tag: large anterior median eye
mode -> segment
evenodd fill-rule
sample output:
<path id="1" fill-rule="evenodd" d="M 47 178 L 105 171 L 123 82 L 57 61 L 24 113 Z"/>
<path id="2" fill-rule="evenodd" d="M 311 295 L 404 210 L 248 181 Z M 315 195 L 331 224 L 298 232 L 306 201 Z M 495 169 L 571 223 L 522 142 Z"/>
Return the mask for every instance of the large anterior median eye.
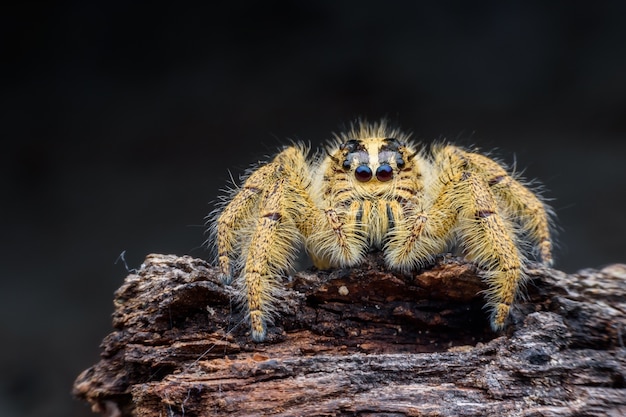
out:
<path id="1" fill-rule="evenodd" d="M 356 179 L 362 182 L 366 182 L 370 180 L 372 177 L 372 172 L 370 168 L 368 166 L 364 165 L 359 165 L 355 170 L 355 175 Z"/>
<path id="2" fill-rule="evenodd" d="M 390 165 L 386 164 L 382 164 L 377 168 L 376 172 L 376 176 L 379 181 L 384 182 L 391 180 L 393 176 L 393 170 Z"/>

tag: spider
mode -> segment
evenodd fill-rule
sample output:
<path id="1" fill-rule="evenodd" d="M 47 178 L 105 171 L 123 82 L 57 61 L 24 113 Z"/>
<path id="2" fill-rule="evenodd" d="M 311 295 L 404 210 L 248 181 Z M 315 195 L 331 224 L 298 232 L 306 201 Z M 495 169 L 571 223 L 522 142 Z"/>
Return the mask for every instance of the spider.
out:
<path id="1" fill-rule="evenodd" d="M 297 143 L 286 147 L 269 162 L 250 171 L 241 186 L 233 188 L 212 216 L 212 229 L 221 279 L 229 283 L 235 278 L 254 342 L 266 339 L 267 326 L 274 316 L 276 297 L 281 288 L 281 278 L 292 266 L 302 244 L 316 267 L 322 269 L 350 267 L 359 264 L 369 250 L 381 250 L 388 268 L 404 273 L 417 270 L 454 244 L 481 269 L 487 285 L 486 305 L 491 312 L 490 323 L 494 331 L 502 330 L 525 278 L 525 267 L 531 255 L 549 266 L 552 262 L 552 244 L 550 235 L 552 211 L 544 202 L 503 166 L 486 156 L 444 143 L 433 144 L 429 150 L 411 141 L 410 135 L 390 126 L 385 120 L 375 123 L 358 120 L 342 133 L 336 134 L 323 150 L 310 156 L 308 147 Z"/>

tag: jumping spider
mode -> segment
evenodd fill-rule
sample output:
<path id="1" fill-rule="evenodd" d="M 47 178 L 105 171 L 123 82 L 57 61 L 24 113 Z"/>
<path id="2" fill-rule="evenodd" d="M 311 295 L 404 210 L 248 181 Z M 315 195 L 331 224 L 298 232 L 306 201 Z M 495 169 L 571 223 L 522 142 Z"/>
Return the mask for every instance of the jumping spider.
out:
<path id="1" fill-rule="evenodd" d="M 411 136 L 389 126 L 385 121 L 371 124 L 360 120 L 345 132 L 334 136 L 325 153 L 319 152 L 308 159 L 308 148 L 301 144 L 286 147 L 269 162 L 251 171 L 242 186 L 233 189 L 213 216 L 212 227 L 221 278 L 228 283 L 234 276 L 251 328 L 251 338 L 256 341 L 265 340 L 267 323 L 272 319 L 275 296 L 280 289 L 282 275 L 292 267 L 299 247 L 302 243 L 317 268 L 349 267 L 360 263 L 370 249 L 382 250 L 387 267 L 403 272 L 414 271 L 453 244 L 482 269 L 488 288 L 486 294 L 492 329 L 497 330 L 503 328 L 524 279 L 529 248 L 533 248 L 537 258 L 547 265 L 551 264 L 550 208 L 515 177 L 490 158 L 447 144 L 434 144 L 429 152 L 409 140 Z"/>

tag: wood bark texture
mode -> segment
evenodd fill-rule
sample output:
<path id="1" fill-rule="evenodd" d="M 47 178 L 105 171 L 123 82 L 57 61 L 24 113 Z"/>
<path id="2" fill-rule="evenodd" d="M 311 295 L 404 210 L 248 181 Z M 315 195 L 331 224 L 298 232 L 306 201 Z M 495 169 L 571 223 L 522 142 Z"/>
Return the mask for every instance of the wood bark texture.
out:
<path id="1" fill-rule="evenodd" d="M 432 266 L 409 276 L 387 271 L 378 256 L 372 254 L 361 267 L 328 272 L 309 270 L 285 278 L 285 291 L 280 294 L 276 318 L 264 343 L 250 341 L 247 324 L 238 306 L 239 293 L 219 281 L 216 269 L 204 261 L 186 256 L 149 255 L 139 270 L 129 275 L 114 296 L 113 331 L 103 339 L 101 361 L 78 375 L 73 392 L 76 397 L 90 403 L 94 411 L 105 416 L 255 416 L 622 416 L 626 415 L 626 265 L 616 264 L 600 270 L 587 269 L 571 275 L 556 270 L 537 267 L 530 270 L 524 298 L 515 305 L 507 331 L 497 335 L 490 330 L 481 292 L 485 288 L 475 267 L 458 258 L 443 255 Z"/>

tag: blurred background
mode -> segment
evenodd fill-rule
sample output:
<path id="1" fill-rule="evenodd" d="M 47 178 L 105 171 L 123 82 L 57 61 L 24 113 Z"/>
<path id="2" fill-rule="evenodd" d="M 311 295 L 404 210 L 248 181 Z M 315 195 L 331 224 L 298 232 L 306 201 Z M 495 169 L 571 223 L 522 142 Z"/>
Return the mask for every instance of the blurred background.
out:
<path id="1" fill-rule="evenodd" d="M 130 268 L 138 267 L 149 252 L 207 257 L 203 220 L 226 181 L 291 139 L 320 144 L 343 124 L 361 116 L 374 120 L 386 116 L 425 143 L 442 138 L 492 151 L 542 183 L 558 215 L 560 231 L 555 266 L 568 272 L 626 261 L 626 2 L 548 2 L 342 1 L 323 0 L 314 2 L 244 1 L 189 7 L 171 3 L 104 1 L 56 3 L 21 2 L 3 8 L 0 18 L 3 59 L 0 96 L 2 259 L 0 266 L 0 416 L 89 416 L 89 407 L 71 399 L 70 388 L 78 373 L 98 361 L 100 340 L 111 330 L 112 295 L 127 274 L 123 263 L 114 263 L 123 250 Z"/>

